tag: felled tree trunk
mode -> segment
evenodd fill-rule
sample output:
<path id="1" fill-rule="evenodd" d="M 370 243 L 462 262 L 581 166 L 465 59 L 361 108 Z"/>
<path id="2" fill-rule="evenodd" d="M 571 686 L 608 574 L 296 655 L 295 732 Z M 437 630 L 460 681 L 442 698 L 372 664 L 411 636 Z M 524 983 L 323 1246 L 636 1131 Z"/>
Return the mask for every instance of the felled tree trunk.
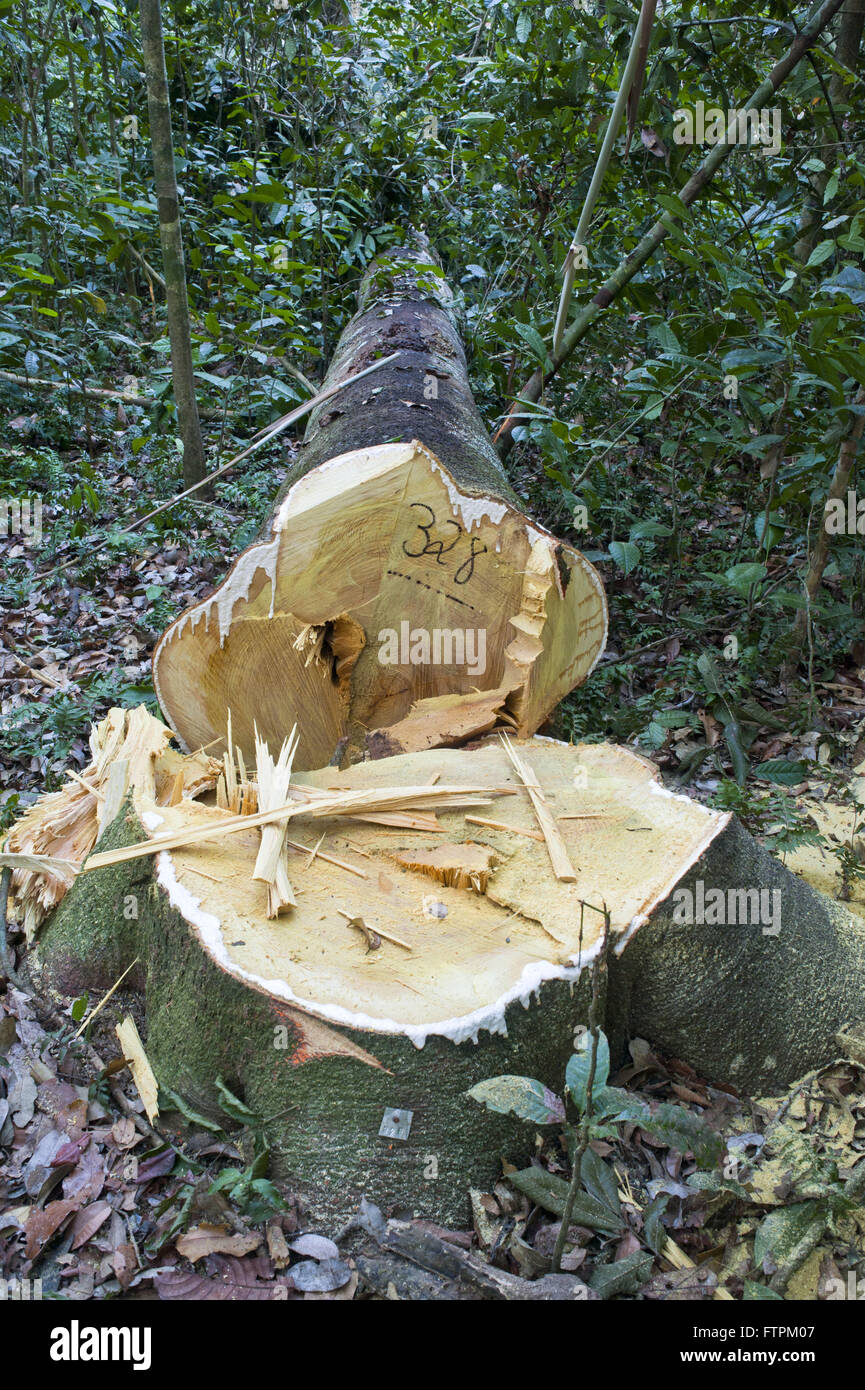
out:
<path id="1" fill-rule="evenodd" d="M 498 725 L 531 735 L 567 692 L 584 680 L 604 649 L 607 611 L 600 578 L 582 555 L 525 518 L 474 404 L 450 293 L 429 249 L 396 251 L 372 264 L 361 286 L 359 312 L 343 332 L 324 385 L 332 386 L 394 352 L 397 359 L 324 402 L 311 416 L 304 444 L 259 541 L 241 555 L 212 597 L 188 610 L 165 632 L 153 660 L 159 702 L 188 749 L 209 745 L 224 733 L 230 708 L 237 742 L 248 758 L 254 750 L 254 727 L 277 747 L 296 720 L 300 730 L 297 769 L 457 742 Z"/>
<path id="2" fill-rule="evenodd" d="M 784 1084 L 836 1055 L 838 1029 L 862 1018 L 865 924 L 808 887 L 762 850 L 730 817 L 663 790 L 654 767 L 625 749 L 536 739 L 515 745 L 521 773 L 497 737 L 471 749 L 435 750 L 307 774 L 293 785 L 299 813 L 288 825 L 285 867 L 294 901 L 274 920 L 267 885 L 255 878 L 262 840 L 247 791 L 234 796 L 250 808 L 234 832 L 230 813 L 211 804 L 218 765 L 169 753 L 162 734 L 137 724 L 117 750 L 132 769 L 130 799 L 38 935 L 31 961 L 46 986 L 72 997 L 110 987 L 130 962 L 146 1000 L 146 1048 L 161 1085 L 203 1114 L 219 1119 L 219 1078 L 265 1123 L 276 1169 L 325 1221 L 342 1221 L 363 1196 L 451 1222 L 466 1219 L 468 1187 L 490 1188 L 503 1158 L 523 1162 L 532 1151 L 532 1127 L 483 1109 L 465 1095 L 477 1082 L 499 1074 L 530 1075 L 559 1090 L 576 1029 L 588 1021 L 589 965 L 602 949 L 603 907 L 610 912 L 605 1024 L 619 1058 L 629 1036 L 640 1035 L 698 1067 L 710 1080 L 731 1081 L 746 1093 Z M 58 824 L 70 835 L 70 789 L 36 804 L 14 829 L 8 849 L 50 853 Z M 97 797 L 88 807 L 76 785 L 74 803 L 90 817 L 75 833 L 79 855 L 97 835 Z M 487 793 L 489 805 L 430 805 L 456 787 Z M 385 812 L 375 799 L 403 788 L 419 808 Z M 32 875 L 15 874 L 16 899 L 38 915 Z M 542 790 L 548 816 L 541 818 L 525 785 L 529 770 Z M 136 858 L 111 849 L 150 839 Z M 351 817 L 333 801 L 351 792 Z M 100 776 L 98 755 L 85 777 Z"/>

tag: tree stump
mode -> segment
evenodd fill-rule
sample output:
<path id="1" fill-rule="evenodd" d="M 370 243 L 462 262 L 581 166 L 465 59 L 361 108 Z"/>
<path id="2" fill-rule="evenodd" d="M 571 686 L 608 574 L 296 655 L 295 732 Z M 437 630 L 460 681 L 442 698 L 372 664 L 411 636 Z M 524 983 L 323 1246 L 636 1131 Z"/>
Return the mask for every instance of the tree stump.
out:
<path id="1" fill-rule="evenodd" d="M 467 1219 L 467 1189 L 492 1185 L 502 1158 L 523 1161 L 532 1150 L 530 1128 L 478 1106 L 465 1095 L 476 1082 L 501 1073 L 531 1075 L 558 1089 L 576 1032 L 588 1019 L 590 965 L 602 949 L 603 907 L 609 911 L 609 942 L 602 991 L 616 1055 L 635 1031 L 698 1066 L 709 1077 L 752 1090 L 785 1082 L 832 1057 L 840 1025 L 860 1017 L 865 928 L 768 857 L 732 818 L 664 791 L 651 764 L 622 748 L 534 739 L 515 745 L 522 766 L 536 777 L 572 872 L 557 871 L 533 801 L 498 737 L 468 749 L 440 749 L 305 774 L 293 786 L 300 812 L 288 825 L 287 869 L 296 905 L 269 918 L 267 887 L 253 878 L 262 835 L 257 823 L 228 834 L 229 812 L 214 805 L 215 764 L 203 799 L 201 754 L 184 782 L 183 763 L 166 777 L 158 740 L 149 740 L 150 767 L 140 765 L 126 805 L 38 935 L 34 958 L 46 986 L 68 995 L 110 986 L 137 956 L 136 979 L 146 998 L 146 1048 L 160 1083 L 202 1114 L 218 1118 L 218 1077 L 262 1120 L 277 1172 L 305 1197 L 317 1219 L 339 1222 L 366 1196 L 386 1207 L 407 1207 L 446 1222 Z M 696 894 L 777 890 L 780 915 L 718 926 L 676 922 L 682 890 Z M 381 812 L 372 802 L 387 789 L 413 788 L 409 799 L 456 786 L 489 789 L 489 805 Z M 10 848 L 38 850 L 39 803 L 16 827 Z M 333 811 L 333 799 L 351 792 L 367 820 Z M 131 859 L 105 850 L 146 839 L 145 854 Z"/>

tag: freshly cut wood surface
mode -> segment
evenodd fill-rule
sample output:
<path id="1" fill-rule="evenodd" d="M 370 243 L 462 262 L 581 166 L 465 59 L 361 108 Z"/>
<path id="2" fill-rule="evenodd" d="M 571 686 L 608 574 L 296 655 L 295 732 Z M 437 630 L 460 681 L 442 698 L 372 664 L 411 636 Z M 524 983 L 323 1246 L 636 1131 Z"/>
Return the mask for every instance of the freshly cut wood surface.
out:
<path id="1" fill-rule="evenodd" d="M 543 531 L 507 502 L 461 489 L 431 451 L 415 442 L 366 448 L 330 460 L 295 483 L 276 515 L 269 538 L 242 553 L 228 577 L 210 598 L 187 611 L 165 632 L 154 657 L 154 677 L 160 702 L 187 748 L 206 746 L 224 733 L 228 708 L 232 711 L 235 740 L 249 761 L 254 757 L 254 723 L 270 746 L 277 747 L 295 721 L 301 734 L 295 768 L 311 769 L 359 752 L 372 731 L 397 726 L 396 748 L 405 746 L 400 734 L 418 702 L 448 699 L 454 708 L 419 707 L 423 727 L 407 732 L 409 748 L 456 740 L 493 727 L 502 710 L 501 726 L 530 735 L 565 694 L 585 679 L 604 649 L 607 611 L 600 578 L 580 553 Z M 495 692 L 489 706 L 484 705 L 484 692 Z"/>
<path id="2" fill-rule="evenodd" d="M 574 884 L 556 880 L 545 841 L 537 841 L 533 804 L 498 739 L 471 750 L 439 750 L 302 775 L 301 782 L 325 791 L 357 790 L 458 780 L 513 791 L 492 801 L 488 818 L 531 835 L 466 822 L 466 811 L 439 811 L 440 833 L 328 821 L 295 830 L 289 868 L 297 904 L 277 920 L 267 920 L 263 901 L 250 888 L 260 837 L 255 826 L 220 840 L 218 836 L 160 855 L 156 870 L 163 887 L 175 878 L 193 920 L 206 913 L 205 945 L 230 969 L 328 1019 L 335 1009 L 366 1018 L 368 1027 L 385 1031 L 463 1018 L 491 1006 L 518 986 L 528 966 L 564 967 L 576 959 L 580 948 L 580 900 L 610 909 L 614 939 L 621 942 L 723 828 L 729 818 L 662 790 L 651 765 L 625 750 L 604 745 L 570 746 L 539 739 L 516 745 L 536 774 L 576 872 Z M 161 808 L 157 835 L 215 822 L 223 814 L 197 801 Z M 602 917 L 590 911 L 583 916 L 583 955 L 595 948 Z M 358 917 L 369 932 L 382 934 L 381 945 L 371 950 L 366 933 L 348 925 Z M 323 827 L 327 831 L 318 856 L 311 855 Z M 593 811 L 592 819 L 557 819 Z M 386 940 L 385 932 L 411 950 Z"/>

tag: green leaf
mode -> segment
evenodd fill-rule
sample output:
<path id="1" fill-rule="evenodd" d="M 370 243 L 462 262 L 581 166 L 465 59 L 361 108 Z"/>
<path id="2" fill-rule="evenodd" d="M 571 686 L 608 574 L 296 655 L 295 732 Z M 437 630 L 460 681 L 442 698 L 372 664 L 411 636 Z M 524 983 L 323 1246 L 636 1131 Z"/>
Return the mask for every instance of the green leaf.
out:
<path id="1" fill-rule="evenodd" d="M 662 1221 L 662 1217 L 669 1201 L 669 1193 L 660 1192 L 643 1211 L 643 1239 L 656 1254 L 661 1254 L 667 1237 L 667 1233 Z"/>
<path id="2" fill-rule="evenodd" d="M 723 683 L 715 660 L 711 653 L 703 652 L 697 659 L 697 668 L 702 677 L 707 690 L 714 694 L 720 694 L 723 689 Z"/>
<path id="3" fill-rule="evenodd" d="M 556 1216 L 563 1216 L 570 1186 L 564 1179 L 541 1168 L 531 1167 L 509 1175 L 508 1179 L 514 1187 L 528 1197 L 531 1202 Z M 586 1194 L 577 1194 L 572 1208 L 571 1219 L 574 1223 L 586 1226 L 603 1234 L 618 1235 L 624 1228 L 624 1220 L 613 1215 L 605 1204 Z"/>
<path id="4" fill-rule="evenodd" d="M 631 541 L 627 542 L 611 541 L 609 547 L 609 555 L 626 576 L 632 572 L 639 564 L 642 558 L 639 547 Z"/>
<path id="5" fill-rule="evenodd" d="M 542 338 L 535 328 L 530 325 L 514 321 L 513 327 L 530 348 L 537 359 L 546 369 L 552 365 Z"/>
<path id="6" fill-rule="evenodd" d="M 827 239 L 819 243 L 812 251 L 806 263 L 806 269 L 823 263 L 831 257 L 835 251 L 835 243 L 833 239 Z"/>
<path id="7" fill-rule="evenodd" d="M 749 763 L 743 747 L 741 730 L 736 718 L 728 717 L 723 724 L 725 738 L 730 754 L 736 780 L 739 785 L 743 785 L 748 775 Z"/>
<path id="8" fill-rule="evenodd" d="M 470 1089 L 467 1094 L 496 1113 L 509 1114 L 538 1125 L 550 1125 L 564 1123 L 565 1109 L 562 1099 L 538 1081 L 527 1077 L 512 1075 L 502 1075 L 481 1082 Z"/>
<path id="9" fill-rule="evenodd" d="M 754 775 L 762 780 L 785 786 L 791 786 L 800 783 L 807 777 L 809 769 L 803 761 L 791 760 L 780 757 L 776 757 L 759 764 L 754 770 Z"/>
<path id="10" fill-rule="evenodd" d="M 697 727 L 699 723 L 698 717 L 686 711 L 677 710 L 656 711 L 653 715 L 653 722 L 657 724 L 664 729 L 676 729 L 686 727 Z"/>
<path id="11" fill-rule="evenodd" d="M 653 1265 L 653 1255 L 645 1251 L 637 1251 L 613 1263 L 597 1266 L 589 1281 L 590 1287 L 598 1293 L 603 1300 L 623 1295 L 636 1294 L 641 1286 L 650 1277 Z"/>
<path id="12" fill-rule="evenodd" d="M 724 1178 L 718 1172 L 709 1172 L 697 1171 L 690 1175 L 687 1181 L 687 1185 L 699 1191 L 718 1193 L 725 1192 L 734 1195 L 742 1200 L 750 1202 L 754 1200 L 745 1187 L 733 1179 Z"/>
<path id="13" fill-rule="evenodd" d="M 618 1194 L 618 1180 L 612 1168 L 589 1146 L 582 1155 L 580 1179 L 583 1186 L 591 1197 L 605 1205 L 616 1218 L 620 1217 L 621 1206 Z"/>
<path id="14" fill-rule="evenodd" d="M 197 367 L 194 371 L 195 377 L 206 381 L 220 390 L 224 391 L 230 389 L 234 383 L 234 377 L 219 377 Z"/>
<path id="15" fill-rule="evenodd" d="M 724 1140 L 706 1124 L 702 1117 L 679 1105 L 664 1102 L 638 1122 L 640 1126 L 650 1135 L 682 1153 L 692 1151 L 700 1167 L 712 1168 L 724 1150 Z"/>
<path id="16" fill-rule="evenodd" d="M 190 1123 L 216 1133 L 224 1132 L 221 1125 L 206 1118 L 187 1104 L 179 1094 L 169 1088 L 160 1085 L 160 1110 L 177 1109 Z M 166 1104 L 161 1101 L 163 1097 L 167 1098 Z"/>
<path id="17" fill-rule="evenodd" d="M 84 1016 L 87 1010 L 89 1000 L 89 996 L 85 993 L 74 1001 L 71 1007 L 70 1012 L 72 1019 L 76 1022 L 80 1022 Z"/>
<path id="18" fill-rule="evenodd" d="M 771 1300 L 772 1301 L 785 1301 L 782 1295 L 769 1288 L 769 1287 L 750 1280 L 745 1280 L 744 1284 L 743 1301 Z"/>
<path id="19" fill-rule="evenodd" d="M 532 28 L 532 23 L 531 18 L 527 10 L 522 10 L 518 17 L 516 25 L 516 35 L 518 40 L 521 44 L 525 44 L 531 34 Z"/>
<path id="20" fill-rule="evenodd" d="M 779 362 L 785 354 L 779 349 L 748 349 L 735 349 L 726 354 L 722 361 L 722 367 L 725 372 L 730 372 L 739 367 L 763 367 Z"/>
<path id="21" fill-rule="evenodd" d="M 761 582 L 766 578 L 768 571 L 765 565 L 755 562 L 743 562 L 730 567 L 726 572 L 725 576 L 731 587 L 746 598 L 753 585 Z"/>
<path id="22" fill-rule="evenodd" d="M 631 526 L 629 533 L 630 540 L 635 542 L 644 539 L 658 537 L 670 537 L 673 533 L 672 528 L 667 525 L 650 520 L 638 522 Z"/>
<path id="23" fill-rule="evenodd" d="M 666 740 L 666 727 L 653 719 L 647 727 L 641 741 L 653 750 L 659 750 L 664 744 Z"/>
<path id="24" fill-rule="evenodd" d="M 593 1039 L 591 1033 L 587 1032 L 581 1035 L 576 1045 L 577 1049 L 568 1062 L 566 1070 L 566 1086 L 575 1104 L 582 1113 L 587 1109 L 587 1091 L 591 1066 Z M 597 1038 L 597 1050 L 593 1088 L 593 1096 L 595 1091 L 606 1086 L 610 1069 L 610 1056 L 608 1040 L 603 1032 L 599 1031 Z"/>
<path id="25" fill-rule="evenodd" d="M 606 1085 L 593 1087 L 593 1104 L 596 1115 L 615 1119 L 617 1122 L 621 1120 L 638 1123 L 649 1113 L 645 1103 L 637 1099 L 628 1091 L 622 1088 Z"/>
<path id="26" fill-rule="evenodd" d="M 219 1104 L 221 1109 L 232 1119 L 242 1124 L 249 1125 L 254 1125 L 258 1123 L 258 1117 L 231 1091 L 220 1077 L 215 1077 L 215 1084 L 219 1094 Z"/>
<path id="27" fill-rule="evenodd" d="M 656 201 L 667 211 L 678 217 L 687 218 L 691 215 L 690 210 L 676 194 L 659 194 Z"/>
<path id="28" fill-rule="evenodd" d="M 770 1260 L 777 1268 L 797 1261 L 798 1256 L 806 1257 L 825 1231 L 827 1217 L 827 1210 L 825 1202 L 812 1200 L 775 1209 L 764 1218 L 757 1230 L 754 1242 L 754 1263 L 757 1268 L 762 1268 L 765 1261 Z"/>
<path id="29" fill-rule="evenodd" d="M 820 287 L 823 292 L 831 294 L 846 294 L 854 304 L 865 305 L 865 273 L 857 267 L 847 264 L 832 279 L 824 281 Z"/>

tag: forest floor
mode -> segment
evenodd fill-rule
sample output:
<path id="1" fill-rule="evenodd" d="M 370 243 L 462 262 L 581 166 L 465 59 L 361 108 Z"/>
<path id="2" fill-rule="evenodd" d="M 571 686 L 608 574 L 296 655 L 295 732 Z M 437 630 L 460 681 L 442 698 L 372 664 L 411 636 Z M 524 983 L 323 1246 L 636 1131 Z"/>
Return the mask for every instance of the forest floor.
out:
<path id="1" fill-rule="evenodd" d="M 0 1072 L 9 1098 L 0 1102 L 0 1141 L 8 1153 L 0 1172 L 0 1264 L 8 1280 L 41 1279 L 42 1295 L 74 1300 L 124 1298 L 247 1300 L 398 1298 L 391 1268 L 377 1277 L 368 1265 L 360 1282 L 348 1232 L 313 1230 L 289 1185 L 269 1182 L 253 1153 L 251 1135 L 226 1118 L 226 1127 L 198 1124 L 169 1109 L 152 1129 L 117 1048 L 112 1023 L 139 1002 L 118 992 L 83 1038 L 73 1017 L 49 1012 L 44 1002 L 10 985 L 0 1000 Z M 561 1268 L 568 1288 L 554 1296 L 666 1300 L 776 1297 L 755 1276 L 783 1278 L 788 1300 L 841 1299 L 864 1277 L 865 1211 L 842 1208 L 841 1190 L 865 1143 L 865 1061 L 837 1060 L 783 1095 L 741 1101 L 730 1086 L 711 1086 L 682 1061 L 657 1055 L 644 1040 L 633 1039 L 630 1062 L 613 1080 L 654 1109 L 666 1101 L 697 1116 L 725 1141 L 725 1177 L 704 1188 L 695 1158 L 627 1123 L 618 1138 L 592 1141 L 592 1155 L 606 1163 L 584 1163 L 584 1186 L 600 1206 L 599 1230 L 573 1222 Z M 532 1298 L 531 1282 L 549 1273 L 558 1230 L 556 1190 L 568 1168 L 562 1142 L 536 1136 L 534 1158 L 540 1190 L 529 1199 L 502 1177 L 491 1192 L 471 1192 L 472 1227 L 449 1231 L 419 1219 L 410 1223 L 421 1239 L 432 1236 L 458 1252 L 478 1251 L 493 1267 L 510 1275 L 510 1297 Z M 826 1228 L 803 1263 L 784 1272 L 759 1257 L 760 1228 L 775 1213 L 812 1209 L 823 1200 Z M 457 1296 L 446 1280 L 439 1279 L 435 1297 Z M 680 1257 L 671 1261 L 669 1240 Z"/>

